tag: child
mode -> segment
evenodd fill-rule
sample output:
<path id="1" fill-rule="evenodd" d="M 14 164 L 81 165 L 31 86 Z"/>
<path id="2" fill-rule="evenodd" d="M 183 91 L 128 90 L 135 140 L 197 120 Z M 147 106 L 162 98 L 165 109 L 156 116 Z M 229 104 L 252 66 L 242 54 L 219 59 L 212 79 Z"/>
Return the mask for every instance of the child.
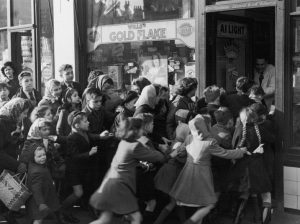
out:
<path id="1" fill-rule="evenodd" d="M 116 132 L 116 130 L 121 122 L 123 120 L 129 117 L 132 117 L 135 111 L 135 104 L 138 99 L 138 93 L 137 93 L 134 91 L 129 91 L 126 96 L 121 105 L 118 109 L 118 113 L 119 112 L 115 118 L 114 124 L 113 125 L 111 129 L 112 129 L 112 132 Z"/>
<path id="2" fill-rule="evenodd" d="M 264 194 L 269 198 L 268 201 L 271 202 L 270 194 L 267 193 L 271 191 L 272 186 L 270 178 L 266 170 L 262 154 L 264 151 L 261 144 L 271 144 L 275 139 L 274 137 L 264 126 L 257 123 L 258 117 L 256 113 L 251 108 L 247 107 L 240 112 L 240 125 L 237 127 L 233 136 L 233 145 L 236 147 L 242 147 L 246 146 L 249 151 L 252 155 L 239 160 L 235 163 L 234 169 L 230 172 L 231 180 L 233 180 L 240 194 L 240 198 L 239 207 L 235 219 L 235 223 L 240 223 L 242 215 L 247 203 L 250 194 L 253 198 L 254 202 L 254 218 L 256 222 L 262 222 L 262 219 L 257 196 Z"/>
<path id="3" fill-rule="evenodd" d="M 85 107 L 82 111 L 87 115 L 89 123 L 90 123 L 89 130 L 90 133 L 98 134 L 102 133 L 105 129 L 104 125 L 105 115 L 104 109 L 103 106 L 105 102 L 106 98 L 105 98 L 104 94 L 101 93 L 99 89 L 93 88 L 91 88 L 86 91 L 86 95 L 85 95 L 87 103 Z"/>
<path id="4" fill-rule="evenodd" d="M 140 224 L 142 220 L 142 217 L 139 211 L 139 207 L 135 196 L 136 190 L 136 168 L 139 164 L 139 161 L 160 162 L 164 161 L 167 158 L 161 153 L 154 150 L 150 150 L 138 141 L 143 132 L 142 127 L 142 120 L 137 118 L 130 118 L 123 121 L 117 132 L 118 137 L 121 139 L 115 156 L 111 164 L 111 167 L 100 187 L 91 198 L 91 204 L 94 208 L 102 211 L 102 212 L 98 220 L 91 223 L 91 224 L 110 223 L 114 214 L 127 215 L 131 218 L 131 224 Z"/>
<path id="5" fill-rule="evenodd" d="M 211 117 L 211 122 L 213 126 L 216 122 L 216 118 L 215 120 L 214 112 L 220 107 L 220 100 L 221 92 L 220 88 L 214 85 L 213 85 L 206 88 L 203 93 L 207 104 L 207 106 L 201 109 L 200 110 L 200 114 L 209 114 Z"/>
<path id="6" fill-rule="evenodd" d="M 74 111 L 69 114 L 68 120 L 72 130 L 71 134 L 68 136 L 67 141 L 66 164 L 66 182 L 72 187 L 73 191 L 62 203 L 62 207 L 64 210 L 64 219 L 71 222 L 79 222 L 79 220 L 71 214 L 70 210 L 74 204 L 76 202 L 82 197 L 84 192 L 83 189 L 87 190 L 88 189 L 95 186 L 90 186 L 92 178 L 97 178 L 97 176 L 89 176 L 89 175 L 97 162 L 97 157 L 95 156 L 98 152 L 96 145 L 92 140 L 88 134 L 89 128 L 89 122 L 87 116 L 84 112 Z"/>
<path id="7" fill-rule="evenodd" d="M 30 100 L 33 106 L 35 106 L 39 103 L 42 98 L 40 93 L 35 89 L 34 90 L 33 81 L 33 77 L 31 72 L 27 71 L 22 71 L 18 76 L 19 83 L 21 87 L 16 93 L 14 97 L 18 97 Z"/>
<path id="8" fill-rule="evenodd" d="M 32 197 L 28 200 L 26 208 L 29 215 L 34 224 L 41 224 L 46 216 L 52 212 L 58 213 L 60 207 L 59 200 L 55 188 L 54 183 L 49 170 L 47 167 L 47 161 L 46 150 L 42 147 L 38 146 L 33 149 L 34 151 L 30 162 L 28 168 L 28 180 L 27 185 L 29 189 L 32 193 Z M 56 215 L 58 223 L 62 224 L 66 222 L 60 219 L 58 214 L 57 217 Z"/>
<path id="9" fill-rule="evenodd" d="M 27 139 L 24 144 L 19 160 L 19 161 L 28 165 L 32 156 L 34 151 L 32 146 L 37 145 L 46 149 L 47 157 L 48 157 L 47 164 L 50 170 L 51 174 L 53 178 L 58 179 L 63 175 L 64 169 L 64 161 L 62 157 L 63 153 L 58 151 L 58 147 L 55 144 L 55 142 L 61 143 L 62 141 L 60 137 L 56 137 L 50 136 L 51 128 L 51 122 L 50 122 L 44 118 L 37 118 L 31 126 L 28 134 Z"/>
<path id="10" fill-rule="evenodd" d="M 68 116 L 71 112 L 75 110 L 78 111 L 80 107 L 81 100 L 76 89 L 74 89 L 68 88 L 65 93 L 63 100 L 63 104 L 64 103 L 58 110 L 59 112 L 59 116 L 58 121 L 56 127 L 56 131 L 57 135 L 63 136 L 67 136 L 70 134 L 71 130 L 71 128 L 69 124 L 68 123 Z"/>
<path id="11" fill-rule="evenodd" d="M 52 115 L 51 107 L 49 106 L 38 106 L 36 107 L 35 107 L 31 113 L 30 117 L 30 121 L 33 123 L 37 118 L 44 118 L 50 122 L 54 121 L 53 120 L 53 113 Z"/>
<path id="12" fill-rule="evenodd" d="M 182 169 L 185 162 L 185 156 L 180 156 L 182 157 L 177 156 L 177 157 L 170 159 L 167 164 L 166 162 L 156 175 L 154 180 L 156 189 L 164 193 L 165 194 L 169 195 L 170 192 L 178 176 Z M 171 146 L 173 150 L 177 150 L 181 147 L 184 147 L 185 140 L 190 133 L 189 127 L 186 123 L 188 122 L 191 117 L 190 111 L 181 109 L 175 113 L 175 118 L 178 124 L 175 133 L 175 139 Z M 164 207 L 160 214 L 154 223 L 155 224 L 162 224 L 163 222 L 176 206 L 176 202 L 174 198 L 170 197 L 170 201 L 168 205 Z M 180 214 L 180 211 L 177 213 Z"/>
<path id="13" fill-rule="evenodd" d="M 10 100 L 9 97 L 9 88 L 8 84 L 4 82 L 0 82 L 0 108 Z"/>
<path id="14" fill-rule="evenodd" d="M 214 206 L 217 201 L 217 198 L 214 191 L 210 165 L 211 156 L 213 155 L 228 159 L 241 158 L 246 153 L 246 149 L 226 150 L 217 145 L 216 141 L 210 137 L 210 121 L 206 120 L 204 116 L 198 115 L 188 123 L 192 134 L 186 139 L 185 146 L 187 154 L 187 159 L 184 167 L 178 177 L 170 193 L 170 195 L 176 199 L 177 203 L 182 206 L 194 207 L 198 207 L 198 210 L 193 214 L 191 218 L 186 221 L 185 224 L 198 223 L 202 223 L 203 218 L 207 215 Z"/>
<path id="15" fill-rule="evenodd" d="M 73 81 L 74 77 L 74 75 L 72 65 L 68 64 L 63 64 L 59 69 L 59 71 L 60 75 L 63 79 L 62 83 L 61 81 L 62 93 L 63 98 L 68 88 L 71 88 L 76 90 L 80 98 L 82 95 L 82 89 L 80 83 Z"/>
<path id="16" fill-rule="evenodd" d="M 262 87 L 255 85 L 251 87 L 250 90 L 249 98 L 253 100 L 254 102 L 263 104 L 266 108 L 267 107 L 264 100 L 265 93 Z"/>
<path id="17" fill-rule="evenodd" d="M 60 82 L 54 79 L 50 79 L 46 84 L 45 94 L 43 98 L 39 103 L 38 106 L 42 106 L 47 105 L 45 106 L 50 106 L 53 114 L 55 116 L 57 116 L 57 111 L 60 105 L 61 107 L 62 103 L 61 101 L 62 97 L 62 90 Z"/>

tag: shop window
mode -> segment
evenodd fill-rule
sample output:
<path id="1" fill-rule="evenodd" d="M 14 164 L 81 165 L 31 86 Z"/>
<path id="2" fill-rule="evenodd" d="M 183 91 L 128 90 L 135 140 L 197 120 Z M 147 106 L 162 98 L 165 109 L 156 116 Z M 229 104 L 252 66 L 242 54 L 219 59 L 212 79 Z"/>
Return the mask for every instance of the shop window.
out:
<path id="1" fill-rule="evenodd" d="M 293 62 L 293 72 L 292 76 L 293 80 L 292 84 L 293 96 L 292 107 L 293 115 L 292 119 L 293 119 L 292 123 L 293 131 L 293 145 L 296 146 L 300 146 L 300 18 L 298 18 L 293 20 L 294 36 L 293 34 L 294 40 L 293 48 L 292 50 L 293 54 L 292 58 Z"/>
<path id="2" fill-rule="evenodd" d="M 7 32 L 6 30 L 2 30 L 1 32 L 0 30 L 0 66 L 4 64 L 7 60 L 8 62 L 8 47 L 7 36 Z"/>
<path id="3" fill-rule="evenodd" d="M 153 82 L 165 85 L 172 85 L 180 78 L 186 76 L 195 76 L 195 21 L 193 17 L 194 1 L 187 0 L 147 1 L 143 0 L 127 1 L 106 1 L 111 3 L 110 8 L 107 4 L 105 9 L 101 10 L 102 14 L 95 16 L 95 10 L 91 11 L 91 4 L 96 4 L 94 0 L 89 2 L 87 14 L 88 27 L 87 36 L 88 72 L 95 70 L 99 70 L 110 75 L 116 83 L 117 89 L 127 87 L 129 90 L 131 81 L 139 76 L 144 76 Z M 132 8 L 136 10 L 141 10 L 138 18 L 134 12 L 129 14 L 129 11 L 120 10 L 120 14 L 116 14 L 121 6 Z M 126 16 L 127 20 L 119 19 L 119 15 Z M 153 9 L 156 7 L 160 8 L 157 12 Z M 116 24 L 114 25 L 105 25 L 107 24 Z"/>
<path id="4" fill-rule="evenodd" d="M 194 0 L 127 0 L 114 0 L 102 1 L 88 0 L 87 9 L 87 13 L 88 17 L 87 19 L 88 27 L 94 27 L 100 25 L 127 23 L 145 21 L 161 20 L 168 19 L 189 18 L 194 16 Z"/>
<path id="5" fill-rule="evenodd" d="M 12 13 L 13 11 L 12 20 L 12 25 L 15 26 L 21 25 L 30 24 L 32 23 L 31 14 L 32 16 L 31 9 L 31 4 L 32 0 L 12 0 Z"/>
<path id="6" fill-rule="evenodd" d="M 53 30 L 53 14 L 52 16 L 53 9 L 53 5 L 52 1 L 48 0 L 41 0 L 40 3 L 40 46 L 41 68 L 41 91 L 44 92 L 45 84 L 50 79 L 54 78 L 54 53 Z"/>
<path id="7" fill-rule="evenodd" d="M 0 28 L 8 26 L 7 25 L 7 0 L 0 0 Z"/>

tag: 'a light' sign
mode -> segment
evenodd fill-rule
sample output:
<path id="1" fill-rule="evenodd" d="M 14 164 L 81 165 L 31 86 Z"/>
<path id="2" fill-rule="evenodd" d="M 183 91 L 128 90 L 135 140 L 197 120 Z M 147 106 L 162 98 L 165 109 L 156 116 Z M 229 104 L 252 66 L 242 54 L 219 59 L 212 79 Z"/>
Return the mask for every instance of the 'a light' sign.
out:
<path id="1" fill-rule="evenodd" d="M 245 24 L 239 23 L 227 21 L 218 21 L 217 30 L 217 36 L 220 37 L 233 38 L 242 39 L 247 38 L 247 32 L 248 34 L 247 25 Z"/>

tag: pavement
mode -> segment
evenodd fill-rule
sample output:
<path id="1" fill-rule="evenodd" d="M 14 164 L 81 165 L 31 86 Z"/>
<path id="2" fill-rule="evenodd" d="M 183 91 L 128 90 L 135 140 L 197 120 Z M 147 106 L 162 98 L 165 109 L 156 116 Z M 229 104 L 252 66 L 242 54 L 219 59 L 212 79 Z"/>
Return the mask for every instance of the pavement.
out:
<path id="1" fill-rule="evenodd" d="M 300 224 L 300 215 L 297 215 L 279 211 L 274 210 L 270 224 Z M 94 219 L 90 213 L 79 208 L 74 208 L 73 214 L 78 218 L 81 220 L 79 224 L 88 224 L 92 221 L 94 220 Z M 175 213 L 166 220 L 165 224 L 181 224 L 178 220 Z M 251 211 L 248 211 L 244 219 L 241 224 L 252 224 L 254 223 L 250 221 L 252 216 Z M 226 217 L 219 217 L 219 221 L 216 223 L 221 224 L 232 224 L 232 219 L 230 219 Z M 112 223 L 113 224 L 126 224 L 119 218 L 115 218 Z M 31 224 L 24 218 L 18 220 L 19 224 Z M 46 221 L 42 223 L 44 224 L 55 224 L 55 220 L 44 220 Z M 142 223 L 145 224 L 151 224 L 154 222 L 152 221 L 146 220 Z M 4 219 L 0 217 L 0 223 L 6 223 L 6 222 L 2 220 Z"/>

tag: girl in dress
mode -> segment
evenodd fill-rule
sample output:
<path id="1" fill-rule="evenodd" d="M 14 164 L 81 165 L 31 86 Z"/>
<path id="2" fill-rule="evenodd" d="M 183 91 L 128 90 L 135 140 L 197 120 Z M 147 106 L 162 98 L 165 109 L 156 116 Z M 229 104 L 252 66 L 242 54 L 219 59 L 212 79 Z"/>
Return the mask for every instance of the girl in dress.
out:
<path id="1" fill-rule="evenodd" d="M 125 215 L 129 215 L 131 224 L 141 224 L 142 218 L 137 201 L 135 196 L 136 192 L 136 168 L 140 161 L 159 162 L 165 161 L 168 158 L 158 151 L 150 150 L 137 141 L 142 135 L 143 132 L 142 127 L 142 120 L 137 118 L 130 118 L 123 121 L 117 133 L 117 135 L 121 140 L 111 165 L 110 169 L 100 187 L 91 198 L 91 204 L 94 208 L 103 211 L 98 219 L 90 224 L 94 224 L 111 223 L 114 214 Z M 172 156 L 176 156 L 175 152 Z"/>
<path id="2" fill-rule="evenodd" d="M 265 146 L 262 149 L 262 145 L 274 142 L 275 138 L 264 125 L 258 123 L 258 117 L 254 110 L 249 107 L 246 107 L 240 113 L 240 122 L 237 127 L 233 136 L 233 146 L 240 147 L 246 147 L 252 155 L 251 156 L 247 156 L 240 160 L 238 160 L 230 173 L 230 179 L 238 192 L 240 193 L 240 198 L 237 213 L 234 222 L 236 224 L 240 223 L 245 207 L 246 207 L 249 196 L 252 196 L 254 204 L 254 219 L 255 223 L 262 223 L 262 216 L 258 200 L 258 196 L 262 196 L 264 202 L 271 203 L 271 194 L 270 194 L 272 186 L 266 167 L 263 154 Z"/>
<path id="3" fill-rule="evenodd" d="M 184 224 L 202 223 L 203 218 L 208 214 L 215 205 L 217 201 L 217 197 L 214 191 L 213 180 L 211 168 L 211 155 L 229 159 L 241 158 L 247 152 L 245 148 L 233 150 L 226 150 L 217 145 L 216 140 L 212 138 L 209 131 L 210 129 L 210 119 L 205 120 L 204 116 L 198 115 L 188 123 L 192 134 L 186 138 L 185 147 L 187 154 L 187 160 L 172 189 L 170 195 L 176 199 L 178 205 L 199 208 Z"/>

